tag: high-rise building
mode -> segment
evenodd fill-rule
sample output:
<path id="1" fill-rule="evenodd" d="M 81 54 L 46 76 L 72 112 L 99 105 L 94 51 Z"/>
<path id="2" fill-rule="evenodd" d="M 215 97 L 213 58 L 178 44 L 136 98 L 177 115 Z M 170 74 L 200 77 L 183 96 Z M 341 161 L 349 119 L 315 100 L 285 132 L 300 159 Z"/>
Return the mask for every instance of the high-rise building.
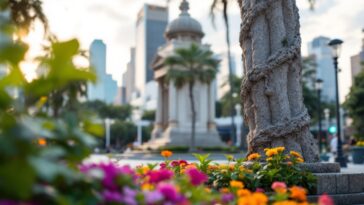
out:
<path id="1" fill-rule="evenodd" d="M 322 95 L 322 100 L 329 102 L 335 101 L 336 97 L 335 84 L 335 69 L 334 71 L 332 56 L 330 48 L 328 45 L 330 39 L 326 37 L 320 36 L 321 37 L 314 38 L 312 42 L 309 43 L 308 47 L 308 51 L 309 55 L 313 55 L 316 61 L 317 68 L 316 73 L 316 77 L 323 80 Z"/>
<path id="2" fill-rule="evenodd" d="M 147 83 L 153 80 L 153 71 L 151 67 L 151 64 L 156 54 L 159 47 L 165 43 L 164 32 L 168 23 L 168 9 L 165 7 L 157 6 L 153 5 L 145 4 L 138 14 L 137 18 L 136 27 L 136 37 L 135 60 L 135 88 L 134 92 L 135 97 L 139 98 L 139 97 L 143 98 Z"/>
<path id="3" fill-rule="evenodd" d="M 356 75 L 360 73 L 363 69 L 364 57 L 364 29 L 362 30 L 363 34 L 362 45 L 361 51 L 358 54 L 351 57 L 351 65 L 352 79 L 354 79 Z"/>
<path id="4" fill-rule="evenodd" d="M 134 47 L 130 49 L 130 60 L 127 65 L 126 70 L 123 74 L 122 79 L 122 85 L 125 89 L 125 91 L 123 99 L 123 104 L 130 103 L 132 99 L 133 95 L 133 94 L 135 91 L 135 78 L 136 80 L 135 73 L 135 49 Z"/>
<path id="5" fill-rule="evenodd" d="M 220 63 L 219 69 L 216 79 L 217 77 L 217 99 L 221 99 L 230 89 L 229 78 L 229 64 L 228 57 L 227 53 L 221 53 L 217 58 L 221 60 Z M 236 64 L 235 60 L 234 55 L 231 55 L 231 63 L 232 75 L 237 75 L 236 68 Z"/>
<path id="6" fill-rule="evenodd" d="M 94 40 L 91 45 L 90 50 L 90 64 L 94 70 L 97 76 L 97 83 L 93 84 L 91 82 L 88 86 L 88 100 L 99 100 L 103 101 L 107 103 L 114 103 L 117 92 L 117 82 L 113 79 L 111 75 L 106 73 L 106 46 L 102 40 Z"/>

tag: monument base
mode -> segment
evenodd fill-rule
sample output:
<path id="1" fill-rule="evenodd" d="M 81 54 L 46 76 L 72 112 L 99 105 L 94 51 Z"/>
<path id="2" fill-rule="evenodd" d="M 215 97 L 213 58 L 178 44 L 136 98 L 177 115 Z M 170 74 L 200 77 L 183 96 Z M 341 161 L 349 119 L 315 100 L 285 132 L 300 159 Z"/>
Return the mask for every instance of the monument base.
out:
<path id="1" fill-rule="evenodd" d="M 153 139 L 146 143 L 142 145 L 143 149 L 150 149 L 155 150 L 164 147 L 190 147 L 191 143 L 191 134 L 189 131 L 183 132 L 177 130 L 173 128 L 168 128 L 162 135 L 162 137 Z M 206 132 L 196 132 L 195 139 L 195 146 L 198 147 L 208 148 L 209 147 L 227 147 L 227 145 L 221 140 L 219 135 L 216 130 L 210 130 Z"/>

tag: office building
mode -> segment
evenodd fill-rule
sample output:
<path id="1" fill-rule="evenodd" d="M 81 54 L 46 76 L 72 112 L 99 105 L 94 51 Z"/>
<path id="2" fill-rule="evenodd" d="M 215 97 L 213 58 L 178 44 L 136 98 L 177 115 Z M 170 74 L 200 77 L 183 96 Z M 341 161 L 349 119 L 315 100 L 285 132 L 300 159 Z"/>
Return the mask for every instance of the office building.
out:
<path id="1" fill-rule="evenodd" d="M 145 4 L 138 14 L 137 18 L 136 27 L 136 36 L 135 59 L 135 86 L 132 92 L 133 94 L 131 101 L 133 101 L 138 104 L 145 102 L 145 98 L 146 84 L 154 80 L 151 64 L 157 52 L 158 48 L 165 43 L 164 32 L 168 23 L 168 9 L 165 7 L 157 6 L 153 5 Z M 127 96 L 131 96 L 129 92 Z M 135 99 L 137 98 L 143 98 L 141 99 Z M 157 92 L 156 90 L 153 92 Z"/>
<path id="2" fill-rule="evenodd" d="M 362 30 L 363 34 L 362 45 L 361 50 L 358 54 L 351 57 L 351 68 L 353 83 L 354 81 L 355 76 L 359 74 L 363 70 L 364 64 L 363 66 L 364 60 L 364 29 Z"/>
<path id="3" fill-rule="evenodd" d="M 332 56 L 330 47 L 328 45 L 330 39 L 326 37 L 321 36 L 316 38 L 315 38 L 309 43 L 308 47 L 308 51 L 309 55 L 313 55 L 316 61 L 317 68 L 316 71 L 316 77 L 323 80 L 322 96 L 322 100 L 329 102 L 335 101 L 336 97 L 335 84 L 335 70 L 333 64 Z"/>
<path id="4" fill-rule="evenodd" d="M 111 75 L 106 73 L 106 46 L 102 40 L 94 40 L 91 45 L 90 50 L 90 65 L 94 70 L 97 76 L 97 83 L 89 83 L 88 88 L 88 100 L 100 100 L 110 104 L 114 103 L 117 92 L 117 82 L 113 79 Z"/>

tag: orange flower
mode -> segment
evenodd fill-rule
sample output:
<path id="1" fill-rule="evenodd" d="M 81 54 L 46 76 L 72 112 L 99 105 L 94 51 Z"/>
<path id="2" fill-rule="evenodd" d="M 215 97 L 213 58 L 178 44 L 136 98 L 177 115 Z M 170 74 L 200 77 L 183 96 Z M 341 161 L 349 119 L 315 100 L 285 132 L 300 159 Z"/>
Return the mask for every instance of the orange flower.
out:
<path id="1" fill-rule="evenodd" d="M 255 200 L 256 203 L 254 204 L 261 205 L 266 205 L 268 201 L 268 197 L 264 194 L 259 192 L 256 192 L 252 194 L 252 196 Z"/>
<path id="2" fill-rule="evenodd" d="M 299 153 L 295 151 L 290 151 L 290 155 L 291 155 L 298 158 L 302 158 L 302 155 Z"/>
<path id="3" fill-rule="evenodd" d="M 237 196 L 241 197 L 250 195 L 252 193 L 247 189 L 239 189 L 237 192 Z"/>
<path id="4" fill-rule="evenodd" d="M 220 193 L 230 193 L 229 189 L 227 188 L 222 188 L 218 191 L 220 191 Z"/>
<path id="5" fill-rule="evenodd" d="M 266 156 L 271 157 L 278 154 L 278 150 L 273 148 L 274 149 L 269 149 L 265 152 Z"/>
<path id="6" fill-rule="evenodd" d="M 174 154 L 172 152 L 168 150 L 165 150 L 161 152 L 161 156 L 166 157 L 164 158 L 168 158 L 172 156 Z"/>
<path id="7" fill-rule="evenodd" d="M 41 146 L 46 146 L 47 144 L 47 143 L 46 139 L 43 138 L 39 138 L 38 140 L 38 144 Z"/>
<path id="8" fill-rule="evenodd" d="M 295 186 L 294 186 L 290 188 L 291 195 L 290 196 L 291 198 L 302 201 L 306 201 L 307 197 L 306 195 L 307 193 L 305 189 L 301 187 Z"/>
<path id="9" fill-rule="evenodd" d="M 260 159 L 261 155 L 257 153 L 253 153 L 248 156 L 248 160 L 251 161 Z"/>
<path id="10" fill-rule="evenodd" d="M 230 181 L 230 187 L 235 188 L 242 189 L 244 186 L 243 182 L 234 180 L 232 181 Z"/>
<path id="11" fill-rule="evenodd" d="M 292 166 L 294 164 L 291 162 L 287 162 L 288 167 L 289 166 Z"/>
<path id="12" fill-rule="evenodd" d="M 298 205 L 298 203 L 294 201 L 290 200 L 284 200 L 286 201 L 281 201 L 273 203 L 273 205 Z"/>

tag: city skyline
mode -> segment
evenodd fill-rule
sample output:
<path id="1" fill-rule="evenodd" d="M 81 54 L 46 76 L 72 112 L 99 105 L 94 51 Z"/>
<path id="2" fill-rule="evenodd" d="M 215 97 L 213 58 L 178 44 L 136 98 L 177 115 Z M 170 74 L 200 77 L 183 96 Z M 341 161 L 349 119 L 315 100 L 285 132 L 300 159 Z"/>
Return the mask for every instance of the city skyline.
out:
<path id="1" fill-rule="evenodd" d="M 44 2 L 45 13 L 49 16 L 49 20 L 51 31 L 57 34 L 60 39 L 67 39 L 73 37 L 78 37 L 85 49 L 95 39 L 103 39 L 109 47 L 108 52 L 109 53 L 107 61 L 108 66 L 107 70 L 121 84 L 121 74 L 125 71 L 127 62 L 129 61 L 129 51 L 130 47 L 135 46 L 135 27 L 136 15 L 144 3 L 149 3 L 161 5 L 165 5 L 165 0 L 144 1 L 140 0 L 132 1 L 125 0 L 121 1 L 106 2 L 98 0 L 93 0 L 87 1 L 81 0 L 76 2 L 68 0 L 60 1 L 48 0 Z M 343 72 L 340 73 L 341 99 L 347 94 L 351 84 L 350 57 L 358 53 L 361 46 L 361 30 L 364 25 L 362 24 L 364 17 L 364 2 L 355 0 L 344 1 L 336 0 L 327 0 L 317 1 L 316 8 L 313 12 L 309 10 L 309 6 L 306 0 L 298 0 L 298 5 L 300 9 L 302 29 L 301 30 L 303 42 L 302 45 L 302 54 L 307 55 L 307 43 L 315 37 L 322 35 L 332 38 L 336 37 L 344 39 L 343 54 L 340 60 L 340 64 Z M 218 29 L 214 30 L 209 15 L 209 7 L 195 1 L 191 3 L 191 13 L 202 25 L 207 35 L 204 42 L 212 45 L 212 50 L 216 53 L 220 53 L 226 50 L 225 42 L 220 40 L 224 38 L 224 29 L 221 19 L 221 15 L 216 17 Z M 232 4 L 229 15 L 231 24 L 232 50 L 236 55 L 237 69 L 241 73 L 241 50 L 238 41 L 240 22 L 240 15 L 237 5 Z M 178 14 L 178 5 L 179 1 L 175 0 L 170 3 L 170 14 L 169 19 L 174 19 Z M 39 30 L 27 38 L 35 44 L 40 41 Z M 58 18 L 61 13 L 65 18 Z"/>

